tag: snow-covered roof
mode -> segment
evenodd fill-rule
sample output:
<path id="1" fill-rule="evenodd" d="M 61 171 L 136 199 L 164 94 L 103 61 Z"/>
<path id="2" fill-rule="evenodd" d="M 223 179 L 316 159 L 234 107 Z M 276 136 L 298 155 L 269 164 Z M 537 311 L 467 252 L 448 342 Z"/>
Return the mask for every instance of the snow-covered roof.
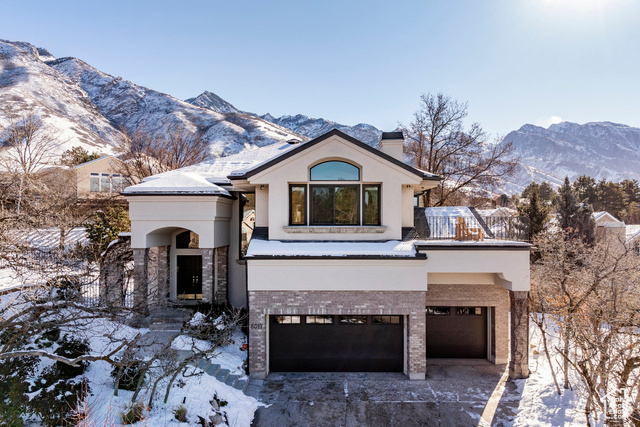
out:
<path id="1" fill-rule="evenodd" d="M 441 179 L 436 175 L 418 170 L 391 157 L 335 129 L 310 141 L 296 143 L 280 142 L 249 150 L 230 156 L 217 158 L 194 165 L 155 175 L 145 178 L 142 183 L 124 189 L 124 194 L 172 193 L 210 193 L 212 186 L 230 184 L 233 178 L 241 179 L 248 174 L 255 173 L 263 168 L 271 167 L 273 163 L 314 145 L 333 135 L 337 135 L 368 150 L 373 150 L 382 157 L 420 175 L 425 179 Z M 181 180 L 180 176 L 189 174 L 192 178 L 188 180 Z M 196 177 L 201 177 L 200 183 L 195 183 Z"/>
<path id="2" fill-rule="evenodd" d="M 281 142 L 245 151 L 231 156 L 221 157 L 202 162 L 198 164 L 144 178 L 144 182 L 176 175 L 186 172 L 196 173 L 205 177 L 211 182 L 218 183 L 226 183 L 230 182 L 228 176 L 241 174 L 249 169 L 273 159 L 291 150 L 296 145 Z"/>
<path id="3" fill-rule="evenodd" d="M 382 242 L 321 242 L 317 241 L 303 242 L 286 242 L 274 240 L 270 240 L 252 239 L 247 250 L 247 257 L 270 256 L 324 256 L 331 257 L 364 256 L 407 257 L 412 257 L 417 254 L 413 245 L 398 240 Z"/>
<path id="4" fill-rule="evenodd" d="M 634 225 L 636 224 L 632 225 L 626 225 L 626 241 L 628 242 L 633 241 L 637 239 L 640 239 L 640 225 Z"/>
<path id="5" fill-rule="evenodd" d="M 125 194 L 133 195 L 134 194 L 148 194 L 152 193 L 163 194 L 202 194 L 230 196 L 229 192 L 223 188 L 213 183 L 202 175 L 195 172 L 183 172 L 146 181 L 134 186 L 128 187 L 124 190 Z"/>
<path id="6" fill-rule="evenodd" d="M 31 246 L 43 250 L 59 249 L 60 243 L 60 228 L 43 228 L 32 230 L 18 230 L 9 233 L 23 243 L 27 243 Z M 88 244 L 88 239 L 86 231 L 84 227 L 75 227 L 67 232 L 65 236 L 65 249 L 71 249 L 78 243 L 84 246 Z"/>
<path id="7" fill-rule="evenodd" d="M 179 169 L 162 173 L 145 178 L 142 183 L 128 187 L 124 190 L 124 194 L 175 193 L 223 194 L 230 195 L 227 191 L 216 184 L 226 184 L 230 183 L 228 176 L 243 173 L 250 168 L 261 164 L 287 152 L 294 147 L 294 145 L 282 142 L 246 151 L 230 156 L 216 158 Z"/>
<path id="8" fill-rule="evenodd" d="M 624 226 L 624 222 L 620 221 L 611 214 L 605 211 L 599 211 L 593 213 L 594 220 L 600 225 L 604 225 L 609 227 L 613 226 L 613 227 L 617 226 L 622 227 Z"/>
<path id="9" fill-rule="evenodd" d="M 85 162 L 74 166 L 73 169 L 76 169 L 84 167 L 90 164 L 104 160 L 110 158 L 115 158 L 115 156 L 113 155 L 105 155 L 107 156 L 102 156 L 96 159 Z"/>

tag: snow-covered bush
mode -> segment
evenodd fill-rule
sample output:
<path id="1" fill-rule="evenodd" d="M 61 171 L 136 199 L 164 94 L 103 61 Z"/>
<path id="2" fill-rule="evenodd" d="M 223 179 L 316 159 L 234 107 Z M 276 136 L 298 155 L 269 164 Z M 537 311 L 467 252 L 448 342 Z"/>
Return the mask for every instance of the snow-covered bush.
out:
<path id="1" fill-rule="evenodd" d="M 126 425 L 135 423 L 144 419 L 144 413 L 147 409 L 142 402 L 135 402 L 126 407 L 124 412 L 121 413 L 121 417 L 122 423 Z"/>

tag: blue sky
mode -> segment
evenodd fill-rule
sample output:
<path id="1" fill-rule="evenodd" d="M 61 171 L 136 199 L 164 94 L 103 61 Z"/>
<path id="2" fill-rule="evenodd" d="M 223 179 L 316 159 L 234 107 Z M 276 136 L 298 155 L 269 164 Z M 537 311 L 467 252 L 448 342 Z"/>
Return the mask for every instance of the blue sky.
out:
<path id="1" fill-rule="evenodd" d="M 561 119 L 580 123 L 607 120 L 640 127 L 640 0 L 568 0 L 316 1 L 85 1 L 42 1 L 20 0 L 2 8 L 0 38 L 27 41 L 50 50 L 56 57 L 75 56 L 103 71 L 183 99 L 210 90 L 243 110 L 276 115 L 300 113 L 352 125 L 361 122 L 370 123 L 386 131 L 395 128 L 398 122 L 408 123 L 419 104 L 419 94 L 443 92 L 469 104 L 468 122 L 477 121 L 492 134 L 504 134 L 526 123 L 545 125 Z"/>

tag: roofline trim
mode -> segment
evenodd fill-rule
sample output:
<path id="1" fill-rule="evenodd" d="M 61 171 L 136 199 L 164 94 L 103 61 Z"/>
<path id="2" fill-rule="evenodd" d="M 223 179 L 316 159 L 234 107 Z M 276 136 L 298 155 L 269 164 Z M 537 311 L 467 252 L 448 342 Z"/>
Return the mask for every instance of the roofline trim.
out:
<path id="1" fill-rule="evenodd" d="M 361 148 L 366 150 L 386 160 L 391 163 L 404 169 L 425 180 L 430 180 L 441 181 L 442 178 L 436 175 L 425 175 L 425 173 L 406 164 L 385 153 L 375 149 L 364 143 L 336 129 L 330 131 L 312 140 L 302 144 L 262 164 L 239 175 L 230 175 L 226 177 L 230 180 L 246 179 L 263 171 L 270 168 L 275 165 L 333 136 L 337 136 L 350 142 Z"/>

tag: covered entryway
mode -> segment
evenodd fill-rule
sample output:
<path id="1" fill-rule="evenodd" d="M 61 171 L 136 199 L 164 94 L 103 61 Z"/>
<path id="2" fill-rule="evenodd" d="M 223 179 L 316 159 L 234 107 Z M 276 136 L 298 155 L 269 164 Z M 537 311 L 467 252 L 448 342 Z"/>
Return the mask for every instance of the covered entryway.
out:
<path id="1" fill-rule="evenodd" d="M 304 316 L 269 316 L 269 367 L 271 372 L 403 372 L 404 346 L 403 316 L 395 315 L 368 316 L 356 315 L 321 316 L 308 315 Z"/>
<path id="2" fill-rule="evenodd" d="M 202 300 L 202 255 L 177 255 L 177 298 L 184 300 Z"/>
<path id="3" fill-rule="evenodd" d="M 426 358 L 487 358 L 487 307 L 426 307 Z"/>

